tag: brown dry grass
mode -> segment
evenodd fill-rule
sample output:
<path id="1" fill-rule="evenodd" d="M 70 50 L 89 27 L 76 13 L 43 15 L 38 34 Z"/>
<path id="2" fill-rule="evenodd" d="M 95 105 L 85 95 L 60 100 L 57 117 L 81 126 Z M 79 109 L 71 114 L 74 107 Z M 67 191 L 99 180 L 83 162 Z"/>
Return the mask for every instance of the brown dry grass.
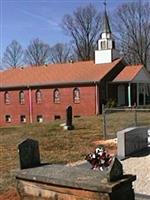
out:
<path id="1" fill-rule="evenodd" d="M 15 188 L 14 188 L 10 189 L 10 190 L 6 192 L 1 195 L 0 196 L 0 200 L 21 200 L 18 193 L 17 192 Z"/>
<path id="2" fill-rule="evenodd" d="M 0 131 L 0 190 L 2 191 L 13 185 L 15 183 L 14 179 L 14 175 L 17 169 L 19 169 L 19 160 L 18 156 L 17 147 L 20 142 L 26 138 L 32 138 L 38 140 L 40 148 L 41 159 L 43 162 L 56 163 L 62 163 L 73 162 L 84 158 L 86 154 L 90 151 L 94 149 L 94 144 L 92 144 L 92 140 L 98 140 L 102 137 L 100 135 L 102 134 L 100 124 L 100 117 L 91 117 L 89 118 L 79 118 L 74 121 L 75 130 L 69 131 L 64 131 L 59 125 L 63 122 L 58 121 L 52 122 L 48 124 L 40 124 L 28 125 L 19 127 L 1 128 Z"/>
<path id="3" fill-rule="evenodd" d="M 17 149 L 18 144 L 23 140 L 29 137 L 38 140 L 40 148 L 41 159 L 43 162 L 56 163 L 64 163 L 73 162 L 84 159 L 86 154 L 94 150 L 97 142 L 103 138 L 102 131 L 103 130 L 102 123 L 102 116 L 95 117 L 91 117 L 79 118 L 74 119 L 74 123 L 75 129 L 71 131 L 64 131 L 59 125 L 64 121 L 57 121 L 46 124 L 38 124 L 28 125 L 17 127 L 4 128 L 0 128 L 0 193 L 4 192 L 13 186 L 15 186 L 15 174 L 19 167 L 19 161 Z M 111 133 L 114 132 L 130 125 L 127 123 L 132 121 L 129 112 L 125 118 L 125 114 L 119 113 L 117 114 L 115 113 L 108 116 L 109 120 L 108 129 L 111 134 L 107 136 L 109 137 L 115 136 L 116 135 Z M 146 116 L 150 113 L 142 114 L 142 120 L 144 124 L 149 123 L 149 117 Z M 109 143 L 105 145 L 109 149 L 113 151 L 116 147 Z M 121 119 L 125 122 L 123 124 Z"/>

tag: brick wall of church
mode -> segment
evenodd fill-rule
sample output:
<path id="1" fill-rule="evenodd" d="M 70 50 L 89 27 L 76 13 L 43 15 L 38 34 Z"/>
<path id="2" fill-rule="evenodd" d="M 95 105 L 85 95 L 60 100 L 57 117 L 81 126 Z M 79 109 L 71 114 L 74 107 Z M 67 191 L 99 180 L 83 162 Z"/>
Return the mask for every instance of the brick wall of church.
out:
<path id="1" fill-rule="evenodd" d="M 30 123 L 30 121 L 37 122 L 37 116 L 41 117 L 42 116 L 44 122 L 49 122 L 47 121 L 53 120 L 60 117 L 61 119 L 65 118 L 65 114 L 66 108 L 69 104 L 73 107 L 73 115 L 76 116 L 86 116 L 95 115 L 96 111 L 96 99 L 95 94 L 96 96 L 95 86 L 82 86 L 77 88 L 81 89 L 80 90 L 80 103 L 74 103 L 73 100 L 73 91 L 74 87 L 58 88 L 60 92 L 60 99 L 61 97 L 60 103 L 54 103 L 53 100 L 53 94 L 54 88 L 46 88 L 40 89 L 42 96 L 41 103 L 37 103 L 36 101 L 35 94 L 37 90 L 38 89 L 32 89 L 30 94 L 28 89 L 23 90 L 25 95 L 25 100 L 23 104 L 20 104 L 19 99 L 19 91 L 21 90 L 10 90 L 12 91 L 7 90 L 5 90 L 9 92 L 10 100 L 9 104 L 6 104 L 4 100 L 4 95 L 5 91 L 1 91 L 0 94 L 0 124 L 1 126 L 8 125 L 15 125 L 24 123 L 20 121 L 21 115 L 26 117 L 26 123 Z M 6 123 L 6 118 L 10 116 L 11 118 L 9 123 L 9 119 Z M 30 102 L 29 104 L 30 100 L 31 98 L 31 104 Z M 30 99 L 30 95 L 31 93 L 31 97 Z"/>
<path id="2" fill-rule="evenodd" d="M 21 90 L 6 90 L 9 92 L 10 98 L 10 103 L 6 104 L 4 100 L 4 95 L 5 91 L 1 91 L 0 94 L 0 125 L 8 125 L 19 124 L 20 122 L 20 116 L 25 114 L 27 122 L 29 122 L 29 107 L 28 103 L 29 101 L 28 90 L 23 90 L 25 95 L 25 102 L 24 104 L 20 104 L 19 101 L 19 91 Z M 5 119 L 6 115 L 9 115 L 11 118 L 11 122 L 4 122 L 6 121 Z"/>

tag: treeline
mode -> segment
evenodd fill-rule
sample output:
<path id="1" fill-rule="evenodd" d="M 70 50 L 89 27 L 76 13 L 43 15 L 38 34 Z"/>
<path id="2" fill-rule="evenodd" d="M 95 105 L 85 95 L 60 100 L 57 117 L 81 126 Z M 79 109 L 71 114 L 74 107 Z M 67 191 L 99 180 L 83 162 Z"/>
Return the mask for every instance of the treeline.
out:
<path id="1" fill-rule="evenodd" d="M 61 26 L 65 33 L 70 36 L 70 41 L 68 44 L 58 43 L 53 46 L 45 43 L 41 40 L 37 38 L 30 42 L 26 49 L 22 48 L 21 44 L 14 39 L 7 47 L 5 51 L 2 59 L 3 67 L 18 67 L 22 65 L 28 64 L 32 65 L 39 66 L 49 63 L 64 63 L 70 60 L 89 60 L 94 59 L 94 52 L 97 47 L 97 42 L 100 37 L 101 30 L 103 18 L 103 13 L 101 13 L 91 4 L 84 7 L 77 8 L 71 15 L 65 15 L 62 20 L 62 24 Z M 115 40 L 117 48 L 125 59 L 128 64 L 133 64 L 142 63 L 146 68 L 150 57 L 150 2 L 144 2 L 140 1 L 135 2 L 131 2 L 125 3 L 116 9 L 113 13 L 109 14 L 109 18 L 112 23 L 111 25 L 113 36 Z"/>

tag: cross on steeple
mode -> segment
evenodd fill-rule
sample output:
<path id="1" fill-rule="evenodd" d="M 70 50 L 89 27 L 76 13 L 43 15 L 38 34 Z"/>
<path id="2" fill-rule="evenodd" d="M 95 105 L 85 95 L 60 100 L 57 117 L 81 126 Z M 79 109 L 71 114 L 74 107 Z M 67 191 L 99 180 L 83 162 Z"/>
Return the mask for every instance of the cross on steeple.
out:
<path id="1" fill-rule="evenodd" d="M 106 10 L 107 2 L 106 1 L 108 0 L 104 0 L 104 2 L 103 2 L 105 10 Z"/>

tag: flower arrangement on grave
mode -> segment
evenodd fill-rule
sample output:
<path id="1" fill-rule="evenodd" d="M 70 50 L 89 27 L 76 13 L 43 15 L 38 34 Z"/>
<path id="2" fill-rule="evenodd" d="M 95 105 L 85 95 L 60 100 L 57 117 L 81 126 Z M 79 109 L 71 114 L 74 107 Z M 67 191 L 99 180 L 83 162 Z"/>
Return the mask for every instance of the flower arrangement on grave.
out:
<path id="1" fill-rule="evenodd" d="M 85 159 L 92 165 L 92 169 L 99 169 L 101 171 L 107 170 L 109 167 L 111 163 L 113 157 L 108 153 L 107 152 L 104 147 L 105 146 L 100 146 L 96 148 L 94 152 L 95 153 L 89 153 L 86 157 Z"/>

